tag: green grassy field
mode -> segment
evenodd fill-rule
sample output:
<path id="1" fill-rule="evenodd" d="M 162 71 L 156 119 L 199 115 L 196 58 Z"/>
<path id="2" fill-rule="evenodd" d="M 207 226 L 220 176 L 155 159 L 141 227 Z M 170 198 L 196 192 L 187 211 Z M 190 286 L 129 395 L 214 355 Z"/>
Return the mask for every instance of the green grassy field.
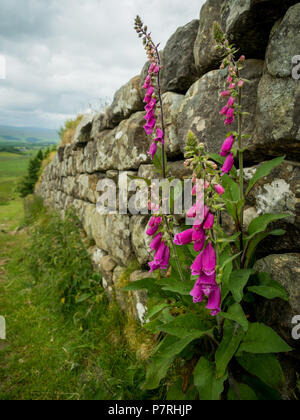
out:
<path id="1" fill-rule="evenodd" d="M 15 190 L 17 183 L 20 178 L 26 174 L 27 169 L 31 154 L 20 155 L 2 152 L 0 154 L 0 215 L 2 211 L 1 207 L 5 204 L 9 203 L 12 199 L 16 198 Z"/>

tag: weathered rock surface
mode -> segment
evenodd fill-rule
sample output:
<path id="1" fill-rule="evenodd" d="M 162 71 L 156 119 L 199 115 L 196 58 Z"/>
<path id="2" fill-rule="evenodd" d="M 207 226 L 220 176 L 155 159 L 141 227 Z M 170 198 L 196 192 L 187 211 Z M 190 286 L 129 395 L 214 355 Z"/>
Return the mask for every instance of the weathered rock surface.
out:
<path id="1" fill-rule="evenodd" d="M 299 55 L 300 37 L 300 3 L 299 3 L 289 9 L 282 21 L 278 22 L 273 29 L 270 39 L 266 54 L 266 65 L 268 73 L 275 77 L 292 77 L 292 69 L 294 65 L 292 62 L 292 58 L 297 55 Z"/>
<path id="2" fill-rule="evenodd" d="M 300 343 L 292 339 L 292 330 L 294 326 L 292 322 L 293 317 L 300 314 L 300 253 L 291 253 L 293 254 L 274 255 L 270 255 L 256 263 L 255 269 L 261 272 L 265 272 L 270 274 L 274 280 L 278 282 L 285 287 L 290 297 L 290 301 L 288 303 L 280 299 L 272 300 L 274 301 L 263 300 L 263 303 L 257 306 L 257 314 L 260 319 L 276 329 L 286 341 L 290 343 L 294 348 L 299 346 Z M 293 352 L 294 358 L 298 353 Z"/>
<path id="3" fill-rule="evenodd" d="M 151 137 L 146 135 L 143 126 L 145 125 L 144 112 L 134 113 L 128 120 L 122 121 L 118 127 L 113 130 L 107 130 L 102 132 L 97 140 L 89 143 L 85 149 L 85 169 L 88 173 L 108 171 L 113 169 L 122 170 L 138 169 L 139 165 L 151 161 L 146 151 L 148 151 L 152 140 Z"/>
<path id="4" fill-rule="evenodd" d="M 92 114 L 85 114 L 82 119 L 76 130 L 75 136 L 74 139 L 74 143 L 77 144 L 85 143 L 89 142 L 91 138 L 90 137 L 92 126 L 92 124 L 94 117 Z"/>
<path id="5" fill-rule="evenodd" d="M 226 103 L 220 96 L 220 92 L 224 89 L 227 75 L 226 71 L 218 70 L 210 72 L 197 81 L 189 90 L 181 106 L 178 119 L 179 133 L 179 137 L 181 144 L 181 150 L 184 151 L 189 130 L 193 131 L 199 141 L 205 144 L 209 152 L 218 153 L 229 129 L 224 124 L 224 120 L 218 113 Z M 259 60 L 248 60 L 242 75 L 250 81 L 245 86 L 243 98 L 244 98 L 243 109 L 251 114 L 243 119 L 244 132 L 251 135 L 255 132 L 255 119 L 252 117 L 255 115 L 257 98 L 257 91 L 258 85 L 263 69 L 263 62 Z M 237 122 L 229 128 L 237 131 Z"/>
<path id="6" fill-rule="evenodd" d="M 140 82 L 140 76 L 137 76 L 132 79 L 125 85 L 118 90 L 114 97 L 112 105 L 106 110 L 106 114 L 111 126 L 117 126 L 120 122 L 129 118 L 133 113 L 141 111 L 145 108 L 141 97 L 139 88 Z"/>
<path id="7" fill-rule="evenodd" d="M 164 114 L 165 130 L 165 141 L 168 155 L 173 158 L 181 154 L 180 145 L 178 133 L 178 123 L 177 121 L 180 108 L 184 99 L 184 95 L 174 93 L 170 92 L 166 92 L 162 97 Z"/>
<path id="8" fill-rule="evenodd" d="M 175 162 L 168 162 L 168 176 L 172 176 L 178 179 L 182 179 L 191 177 L 192 173 L 191 169 L 184 166 L 184 161 L 177 161 Z M 159 179 L 160 175 L 156 172 L 156 168 L 152 164 L 148 164 L 146 165 L 141 165 L 138 172 L 138 176 L 143 178 L 152 179 Z"/>
<path id="9" fill-rule="evenodd" d="M 269 238 L 261 243 L 260 253 L 267 255 L 274 252 L 293 251 L 300 252 L 300 164 L 293 162 L 284 162 L 281 166 L 272 171 L 270 175 L 259 181 L 249 195 L 248 200 L 249 205 L 255 209 L 257 215 L 261 215 L 269 213 L 275 214 L 282 213 L 290 214 L 289 218 L 271 225 L 269 229 L 282 229 L 286 230 L 286 234 L 281 237 L 275 237 Z"/>
<path id="10" fill-rule="evenodd" d="M 221 17 L 221 21 L 230 41 L 239 47 L 239 52 L 249 58 L 264 59 L 269 37 L 272 27 L 276 21 L 284 15 L 288 8 L 298 2 L 298 0 L 225 0 L 222 8 Z"/>
<path id="11" fill-rule="evenodd" d="M 276 229 L 282 229 L 286 231 L 286 235 L 277 237 L 273 236 L 262 241 L 258 249 L 258 255 L 263 256 L 274 253 L 291 252 L 300 252 L 300 163 L 285 161 L 277 168 L 272 171 L 270 175 L 261 179 L 251 191 L 247 199 L 247 208 L 245 214 L 245 228 L 247 228 L 253 219 L 264 214 L 290 214 L 290 217 L 283 220 L 272 223 L 269 227 L 269 231 Z M 233 221 L 230 216 L 223 212 L 222 217 L 223 226 L 229 234 L 233 234 L 236 230 Z M 246 168 L 244 172 L 245 174 L 246 186 L 255 173 L 259 166 L 250 168 Z"/>
<path id="12" fill-rule="evenodd" d="M 135 314 L 136 320 L 143 324 L 145 323 L 145 319 L 147 312 L 147 303 L 148 299 L 147 292 L 143 290 L 139 290 L 141 291 L 136 291 L 132 292 L 134 310 L 133 313 Z M 147 278 L 151 278 L 153 276 L 148 272 L 138 271 L 131 273 L 130 279 L 130 283 L 133 283 L 140 280 Z"/>
<path id="13" fill-rule="evenodd" d="M 148 227 L 148 223 L 150 219 L 150 216 L 144 216 L 136 215 L 131 218 L 130 225 L 130 230 L 132 237 L 132 243 L 134 251 L 138 261 L 142 266 L 153 260 L 152 255 L 150 248 L 150 244 L 152 240 L 149 236 L 146 235 L 146 231 Z"/>
<path id="14" fill-rule="evenodd" d="M 214 22 L 218 22 L 221 26 L 221 7 L 225 0 L 207 0 L 201 10 L 199 27 L 197 37 L 194 46 L 194 55 L 197 71 L 199 76 L 202 76 L 206 73 L 219 67 L 221 59 L 223 58 L 216 48 L 216 43 L 214 37 Z"/>
<path id="15" fill-rule="evenodd" d="M 300 86 L 299 82 L 290 78 L 285 79 L 279 78 L 275 78 L 268 74 L 265 74 L 259 84 L 258 93 L 258 99 L 256 117 L 256 130 L 253 142 L 248 148 L 255 153 L 260 153 L 266 156 L 276 156 L 286 154 L 289 159 L 294 160 L 300 158 Z"/>
<path id="16" fill-rule="evenodd" d="M 162 55 L 162 63 L 164 67 L 162 74 L 162 88 L 163 92 L 171 91 L 172 92 L 185 93 L 189 88 L 198 78 L 194 59 L 193 48 L 197 35 L 199 24 L 199 20 L 195 20 L 182 27 L 178 28 L 175 33 L 168 41 Z"/>
<path id="17" fill-rule="evenodd" d="M 91 218 L 92 235 L 98 247 L 106 252 L 121 266 L 126 266 L 130 261 L 134 257 L 130 239 L 131 234 L 129 226 L 130 222 L 130 217 L 126 215 L 105 215 L 99 214 L 95 208 Z"/>
<path id="18" fill-rule="evenodd" d="M 298 80 L 293 79 L 292 74 L 293 65 L 292 60 L 293 56 L 297 54 L 297 49 L 300 42 L 300 3 L 289 9 L 286 15 L 282 21 L 274 27 L 271 37 L 266 56 L 266 69 L 269 71 L 263 77 L 260 82 L 258 90 L 258 99 L 256 117 L 257 125 L 253 143 L 250 148 L 259 150 L 267 156 L 274 156 L 282 154 L 286 154 L 289 159 L 294 160 L 300 158 L 300 85 Z"/>

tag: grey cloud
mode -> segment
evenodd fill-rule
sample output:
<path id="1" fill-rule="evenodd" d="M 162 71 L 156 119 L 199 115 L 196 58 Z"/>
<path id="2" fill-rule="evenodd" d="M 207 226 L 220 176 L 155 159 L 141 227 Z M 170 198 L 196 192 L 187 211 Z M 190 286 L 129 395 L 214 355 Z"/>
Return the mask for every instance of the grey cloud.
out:
<path id="1" fill-rule="evenodd" d="M 186 2 L 179 0 L 154 0 L 146 2 L 142 0 L 51 0 L 47 1 L 35 0 L 0 0 L 0 53 L 7 57 L 7 81 L 0 80 L 0 124 L 40 126 L 58 128 L 66 118 L 84 110 L 91 103 L 100 103 L 103 98 L 112 97 L 115 91 L 132 77 L 139 73 L 146 60 L 142 46 L 133 29 L 133 22 L 136 14 L 140 14 L 151 29 L 156 42 L 162 41 L 162 47 L 178 26 L 198 17 L 203 0 L 190 0 Z"/>

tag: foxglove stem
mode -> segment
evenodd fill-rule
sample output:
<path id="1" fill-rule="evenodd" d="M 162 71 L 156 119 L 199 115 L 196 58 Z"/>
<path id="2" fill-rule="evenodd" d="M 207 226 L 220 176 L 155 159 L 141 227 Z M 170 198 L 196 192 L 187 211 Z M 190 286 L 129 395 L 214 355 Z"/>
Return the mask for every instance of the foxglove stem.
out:
<path id="1" fill-rule="evenodd" d="M 243 88 L 239 87 L 238 102 L 239 109 L 238 116 L 238 135 L 239 157 L 239 167 L 240 171 L 239 175 L 240 197 L 240 201 L 244 200 L 244 172 L 243 153 L 242 146 L 243 148 L 242 139 L 242 115 L 241 111 L 242 99 L 242 89 Z M 244 226 L 244 204 L 241 209 L 240 218 L 240 228 L 241 232 L 240 239 L 240 252 L 244 252 L 243 228 Z M 243 258 L 241 261 L 241 265 L 243 265 Z"/>
<path id="2" fill-rule="evenodd" d="M 151 39 L 152 46 L 156 53 L 157 59 L 157 64 L 159 69 L 157 73 L 157 90 L 161 111 L 161 123 L 162 131 L 165 135 L 165 130 L 164 117 L 162 97 L 161 88 L 160 76 L 161 68 L 161 59 L 160 54 L 158 48 Z M 176 247 L 173 240 L 173 237 L 168 220 L 166 216 L 164 216 L 163 219 L 171 242 L 175 260 L 176 264 L 182 282 L 186 281 L 185 280 L 179 259 L 177 252 Z M 162 154 L 162 170 L 164 180 L 167 176 L 166 170 L 165 147 L 165 141 L 161 142 Z M 147 32 L 143 31 L 143 35 L 147 37 Z"/>

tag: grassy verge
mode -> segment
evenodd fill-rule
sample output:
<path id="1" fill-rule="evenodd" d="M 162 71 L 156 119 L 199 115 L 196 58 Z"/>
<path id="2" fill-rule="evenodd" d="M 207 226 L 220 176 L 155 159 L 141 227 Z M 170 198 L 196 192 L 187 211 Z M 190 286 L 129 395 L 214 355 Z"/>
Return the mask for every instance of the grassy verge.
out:
<path id="1" fill-rule="evenodd" d="M 1 206 L 0 223 L 6 227 L 0 234 L 0 314 L 5 316 L 7 324 L 7 341 L 0 341 L 0 400 L 113 399 L 148 399 L 159 396 L 143 392 L 141 388 L 145 374 L 143 362 L 137 361 L 135 351 L 129 348 L 124 336 L 128 321 L 118 307 L 108 302 L 101 286 L 99 276 L 93 272 L 76 219 L 70 214 L 63 223 L 55 214 L 47 213 L 38 201 L 27 207 L 26 225 L 18 232 L 11 233 L 17 225 L 23 225 L 24 217 L 20 211 L 20 201 Z"/>
<path id="2" fill-rule="evenodd" d="M 26 174 L 27 169 L 30 158 L 30 154 L 23 155 L 1 152 L 0 155 L 0 218 L 4 219 L 3 218 L 3 214 L 9 210 L 1 208 L 6 205 L 16 198 L 16 189 L 17 183 L 20 178 Z"/>

